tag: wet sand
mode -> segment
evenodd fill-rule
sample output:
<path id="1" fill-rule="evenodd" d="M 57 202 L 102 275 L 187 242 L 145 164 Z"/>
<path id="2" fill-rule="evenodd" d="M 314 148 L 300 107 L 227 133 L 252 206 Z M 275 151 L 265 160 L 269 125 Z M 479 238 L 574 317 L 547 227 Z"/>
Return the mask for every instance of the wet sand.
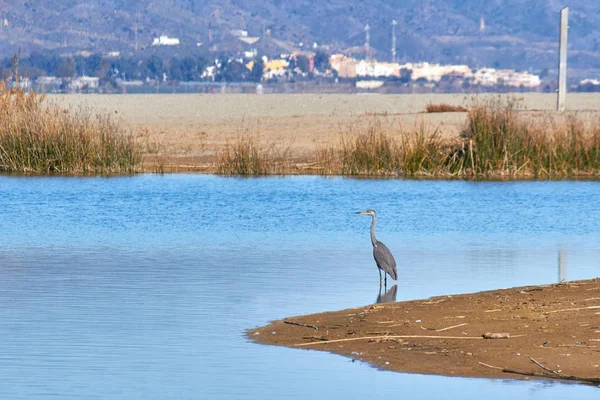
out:
<path id="1" fill-rule="evenodd" d="M 464 129 L 467 113 L 444 113 L 428 114 L 422 113 L 429 103 L 443 103 L 466 106 L 499 95 L 431 94 L 384 95 L 376 94 L 286 94 L 263 95 L 241 94 L 212 95 L 204 94 L 145 94 L 141 95 L 50 95 L 47 99 L 67 107 L 89 107 L 100 112 L 106 112 L 116 116 L 141 140 L 149 144 L 145 159 L 146 169 L 151 170 L 159 164 L 164 171 L 181 172 L 190 171 L 215 172 L 216 153 L 224 149 L 227 144 L 232 144 L 243 134 L 254 135 L 264 147 L 275 145 L 288 150 L 289 158 L 297 165 L 289 173 L 306 173 L 305 164 L 313 162 L 317 148 L 339 144 L 342 133 L 362 131 L 375 122 L 392 131 L 407 130 L 423 123 L 429 132 L 438 131 L 443 138 L 454 138 Z M 508 96 L 516 100 L 523 110 L 544 118 L 552 114 L 557 100 L 555 94 L 521 93 Z M 568 108 L 589 120 L 600 118 L 600 94 L 568 94 Z"/>
<path id="2" fill-rule="evenodd" d="M 522 287 L 385 304 L 376 304 L 358 308 L 287 318 L 248 332 L 248 337 L 258 343 L 331 352 L 371 364 L 380 369 L 402 372 L 469 377 L 529 379 L 557 379 L 561 375 L 597 380 L 596 384 L 600 384 L 600 278 L 552 285 Z M 483 338 L 489 334 L 505 338 Z M 518 374 L 514 371 L 532 375 Z"/>

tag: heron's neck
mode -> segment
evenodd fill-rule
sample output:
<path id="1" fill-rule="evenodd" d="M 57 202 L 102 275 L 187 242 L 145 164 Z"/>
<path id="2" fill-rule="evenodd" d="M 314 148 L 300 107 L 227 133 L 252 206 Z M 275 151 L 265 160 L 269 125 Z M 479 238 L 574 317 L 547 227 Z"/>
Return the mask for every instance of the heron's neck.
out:
<path id="1" fill-rule="evenodd" d="M 377 216 L 372 215 L 372 222 L 370 230 L 371 238 L 373 246 L 375 247 L 377 242 L 375 235 L 376 217 Z"/>

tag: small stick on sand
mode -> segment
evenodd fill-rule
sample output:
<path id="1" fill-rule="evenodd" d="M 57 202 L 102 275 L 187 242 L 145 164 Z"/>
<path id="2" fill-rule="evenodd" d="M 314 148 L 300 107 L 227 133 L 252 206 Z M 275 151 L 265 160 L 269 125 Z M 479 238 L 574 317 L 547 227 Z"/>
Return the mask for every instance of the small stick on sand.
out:
<path id="1" fill-rule="evenodd" d="M 444 301 L 446 301 L 445 297 L 444 299 L 442 299 L 434 301 L 433 300 L 429 301 L 426 301 L 419 303 L 423 305 L 438 304 Z"/>
<path id="2" fill-rule="evenodd" d="M 560 375 L 559 372 L 556 371 L 546 367 L 540 363 L 532 357 L 530 357 L 530 360 L 541 368 L 556 375 Z"/>
<path id="3" fill-rule="evenodd" d="M 439 329 L 436 330 L 436 332 L 440 332 L 448 330 L 459 327 L 466 325 L 467 325 L 467 323 L 463 323 L 461 324 L 455 325 Z"/>
<path id="4" fill-rule="evenodd" d="M 440 332 L 459 327 L 466 325 L 467 325 L 467 323 L 463 323 L 461 324 L 455 325 L 443 328 L 438 329 L 434 328 L 428 328 L 421 326 L 420 327 L 421 329 L 426 330 Z"/>
<path id="5" fill-rule="evenodd" d="M 502 372 L 522 375 L 539 377 L 565 380 L 576 381 L 595 384 L 600 384 L 600 378 L 590 378 L 582 377 L 567 375 L 555 374 L 551 374 L 540 372 L 530 372 L 511 369 L 494 366 L 480 362 L 477 362 L 481 365 L 494 369 L 501 370 Z"/>
<path id="6" fill-rule="evenodd" d="M 490 365 L 482 362 L 478 362 L 479 364 L 490 368 L 499 370 L 503 370 L 505 368 Z"/>
<path id="7" fill-rule="evenodd" d="M 440 339 L 463 340 L 483 340 L 483 337 L 477 337 L 455 336 L 435 336 L 413 335 L 396 335 L 392 336 L 386 336 L 385 339 L 403 339 L 412 338 L 435 339 Z M 365 336 L 367 337 L 351 338 L 339 339 L 320 342 L 314 342 L 295 344 L 293 346 L 297 347 L 328 343 L 332 343 L 343 342 L 372 339 L 381 339 L 383 336 Z"/>
<path id="8" fill-rule="evenodd" d="M 589 309 L 600 309 L 600 305 L 598 306 L 593 306 L 574 308 L 562 309 L 550 311 L 543 313 L 544 314 L 548 314 L 561 312 L 572 311 L 577 311 Z"/>
<path id="9" fill-rule="evenodd" d="M 318 331 L 318 327 L 313 325 L 306 324 L 290 321 L 284 318 L 283 323 L 298 326 L 312 328 L 316 331 Z"/>

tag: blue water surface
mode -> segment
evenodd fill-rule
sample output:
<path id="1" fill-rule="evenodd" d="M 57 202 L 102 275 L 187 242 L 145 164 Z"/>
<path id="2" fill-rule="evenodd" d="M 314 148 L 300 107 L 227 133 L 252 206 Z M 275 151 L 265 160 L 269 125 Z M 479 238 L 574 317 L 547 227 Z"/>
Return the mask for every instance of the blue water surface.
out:
<path id="1" fill-rule="evenodd" d="M 455 378 L 386 372 L 327 353 L 257 345 L 247 340 L 244 331 L 283 317 L 373 304 L 378 297 L 379 279 L 372 257 L 369 233 L 370 218 L 353 212 L 375 207 L 378 213 L 377 235 L 397 256 L 399 275 L 397 301 L 498 288 L 597 277 L 600 269 L 600 184 L 595 182 L 488 182 L 377 180 L 305 177 L 241 179 L 199 175 L 143 175 L 134 177 L 98 178 L 0 177 L 0 399 L 74 398 L 79 399 L 262 399 L 346 398 L 475 399 L 596 399 L 600 393 L 595 387 L 559 383 Z"/>

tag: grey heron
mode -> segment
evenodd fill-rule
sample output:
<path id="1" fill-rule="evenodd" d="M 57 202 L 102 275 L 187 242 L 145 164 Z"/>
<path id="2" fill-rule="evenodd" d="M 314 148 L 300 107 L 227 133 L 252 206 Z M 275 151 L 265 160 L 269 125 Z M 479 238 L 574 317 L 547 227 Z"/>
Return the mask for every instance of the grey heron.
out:
<path id="1" fill-rule="evenodd" d="M 373 247 L 373 255 L 378 268 L 380 279 L 380 285 L 381 287 L 382 280 L 381 271 L 384 271 L 385 284 L 387 287 L 387 274 L 389 274 L 391 278 L 397 280 L 396 262 L 391 252 L 386 245 L 376 239 L 375 230 L 377 219 L 375 210 L 371 209 L 368 209 L 360 212 L 356 212 L 356 214 L 370 215 L 372 217 L 372 221 L 370 229 L 371 239 Z"/>

